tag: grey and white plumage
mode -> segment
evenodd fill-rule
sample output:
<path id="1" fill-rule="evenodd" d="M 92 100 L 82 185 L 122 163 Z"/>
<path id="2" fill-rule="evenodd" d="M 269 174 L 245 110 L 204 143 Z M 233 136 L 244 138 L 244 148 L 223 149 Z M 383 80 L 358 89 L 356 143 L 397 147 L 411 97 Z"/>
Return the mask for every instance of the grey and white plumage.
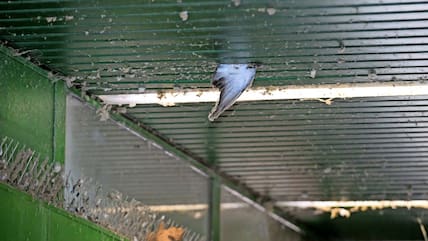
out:
<path id="1" fill-rule="evenodd" d="M 256 74 L 256 64 L 220 64 L 217 68 L 211 83 L 216 87 L 220 89 L 220 95 L 219 99 L 216 104 L 213 108 L 208 116 L 209 121 L 213 121 L 219 117 L 222 113 L 235 103 L 235 102 L 243 92 L 251 86 Z"/>

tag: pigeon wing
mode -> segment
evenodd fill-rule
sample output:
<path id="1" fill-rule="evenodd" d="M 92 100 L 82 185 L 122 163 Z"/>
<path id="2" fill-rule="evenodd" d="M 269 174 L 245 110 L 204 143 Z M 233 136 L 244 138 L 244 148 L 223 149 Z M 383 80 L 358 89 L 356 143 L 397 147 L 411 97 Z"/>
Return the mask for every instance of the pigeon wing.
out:
<path id="1" fill-rule="evenodd" d="M 235 103 L 235 102 L 238 98 L 245 90 L 245 88 L 242 88 L 239 84 L 238 86 L 233 84 L 234 78 L 222 77 L 217 79 L 213 79 L 212 84 L 220 90 L 220 96 L 219 100 L 213 108 L 210 113 L 208 117 L 209 121 L 213 121 L 217 118 L 227 109 Z"/>

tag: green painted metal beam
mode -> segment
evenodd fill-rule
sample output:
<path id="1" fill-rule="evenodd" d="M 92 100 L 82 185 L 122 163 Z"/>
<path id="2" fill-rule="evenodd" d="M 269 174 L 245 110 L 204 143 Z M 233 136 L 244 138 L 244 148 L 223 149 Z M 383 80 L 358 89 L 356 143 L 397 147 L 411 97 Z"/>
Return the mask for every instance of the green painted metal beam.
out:
<path id="1" fill-rule="evenodd" d="M 11 50 L 3 46 L 0 46 L 0 124 L 0 133 L 4 136 L 9 136 L 18 141 L 26 144 L 51 160 L 64 160 L 65 150 L 64 151 L 65 133 L 65 86 L 63 82 L 58 82 L 52 78 L 49 73 L 34 65 L 23 58 L 18 56 Z"/>
<path id="2" fill-rule="evenodd" d="M 220 208 L 221 200 L 221 183 L 218 177 L 216 176 L 210 178 L 210 205 L 209 209 L 210 213 L 210 239 L 208 240 L 215 241 L 220 241 L 221 233 L 220 227 L 221 225 L 221 217 L 220 219 L 221 212 Z"/>
<path id="3" fill-rule="evenodd" d="M 66 88 L 64 82 L 53 79 L 51 74 L 19 56 L 15 56 L 15 52 L 3 46 L 0 46 L 0 135 L 13 137 L 17 141 L 23 143 L 50 159 L 62 162 L 65 158 L 65 106 Z M 70 214 L 65 211 L 55 208 L 43 202 L 35 200 L 29 195 L 4 184 L 0 184 L 0 239 L 5 241 L 36 240 L 44 241 L 55 240 L 100 240 L 111 241 L 124 239 L 88 221 Z"/>
<path id="4" fill-rule="evenodd" d="M 29 195 L 23 192 L 17 190 L 5 184 L 0 183 L 0 239 L 3 241 L 24 241 L 28 240 L 41 241 L 55 241 L 59 240 L 66 241 L 117 241 L 125 239 L 82 218 L 72 215 L 65 211 L 51 206 L 44 202 L 35 200 Z"/>
<path id="5" fill-rule="evenodd" d="M 53 155 L 55 160 L 65 160 L 65 131 L 66 99 L 66 86 L 64 82 L 60 81 L 61 82 L 55 82 L 53 88 L 54 92 L 53 97 L 54 97 L 53 106 L 54 113 L 53 114 L 54 119 L 53 120 Z"/>
<path id="6" fill-rule="evenodd" d="M 221 212 L 220 208 L 221 202 L 221 180 L 216 176 L 212 176 L 209 180 L 209 225 L 210 227 L 209 240 L 214 241 L 220 241 L 221 237 L 221 229 L 220 231 L 221 223 Z M 206 148 L 208 163 L 211 168 L 215 168 L 218 163 L 216 135 L 216 126 L 210 122 L 210 126 L 207 129 L 207 135 L 206 137 L 207 141 Z"/>

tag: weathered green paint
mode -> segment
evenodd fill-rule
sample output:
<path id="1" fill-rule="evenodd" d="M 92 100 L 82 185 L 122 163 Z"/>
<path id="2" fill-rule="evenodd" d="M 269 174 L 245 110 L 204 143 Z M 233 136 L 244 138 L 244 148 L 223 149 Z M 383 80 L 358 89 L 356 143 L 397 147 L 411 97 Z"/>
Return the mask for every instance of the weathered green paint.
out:
<path id="1" fill-rule="evenodd" d="M 65 160 L 65 126 L 66 104 L 66 87 L 64 82 L 59 81 L 54 84 L 53 90 L 54 88 L 54 118 L 53 123 L 54 121 L 53 130 L 53 155 L 56 161 Z"/>
<path id="2" fill-rule="evenodd" d="M 2 136 L 9 136 L 18 141 L 27 145 L 52 160 L 64 160 L 65 122 L 65 94 L 63 82 L 57 82 L 51 78 L 47 72 L 35 66 L 28 61 L 18 56 L 14 56 L 13 52 L 5 47 L 1 46 L 0 49 L 0 122 L 0 132 Z"/>
<path id="3" fill-rule="evenodd" d="M 23 143 L 52 160 L 63 161 L 65 153 L 65 84 L 61 81 L 57 81 L 50 76 L 48 72 L 41 69 L 22 58 L 14 55 L 12 51 L 4 47 L 0 47 L 0 132 L 2 136 L 9 136 L 19 142 Z M 122 239 L 96 225 L 39 201 L 34 200 L 28 195 L 0 183 L 0 239 L 5 241 L 34 240 L 46 241 L 53 240 L 120 240 Z"/>
<path id="4" fill-rule="evenodd" d="M 59 240 L 66 241 L 96 241 L 94 240 L 109 241 L 124 240 L 124 239 L 88 221 L 70 214 L 64 211 L 51 206 L 43 202 L 35 200 L 30 196 L 7 185 L 0 183 L 0 239 L 3 241 L 22 241 L 26 240 L 43 241 L 55 241 Z"/>

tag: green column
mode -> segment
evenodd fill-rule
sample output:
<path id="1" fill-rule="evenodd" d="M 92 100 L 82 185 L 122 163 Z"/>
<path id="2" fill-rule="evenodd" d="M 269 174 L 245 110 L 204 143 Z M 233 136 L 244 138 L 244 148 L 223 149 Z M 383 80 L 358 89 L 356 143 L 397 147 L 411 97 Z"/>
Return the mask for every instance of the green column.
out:
<path id="1" fill-rule="evenodd" d="M 220 215 L 221 193 L 221 181 L 218 175 L 211 175 L 209 183 L 209 216 L 210 214 L 209 223 L 209 241 L 220 241 Z M 208 129 L 207 136 L 207 145 L 206 147 L 208 160 L 209 164 L 212 169 L 217 169 L 217 145 L 215 136 L 216 134 L 216 128 L 214 125 L 210 125 Z"/>
<path id="2" fill-rule="evenodd" d="M 211 177 L 210 180 L 210 204 L 209 208 L 210 212 L 210 239 L 208 240 L 215 241 L 220 241 L 220 218 L 221 190 L 221 183 L 218 177 Z"/>

